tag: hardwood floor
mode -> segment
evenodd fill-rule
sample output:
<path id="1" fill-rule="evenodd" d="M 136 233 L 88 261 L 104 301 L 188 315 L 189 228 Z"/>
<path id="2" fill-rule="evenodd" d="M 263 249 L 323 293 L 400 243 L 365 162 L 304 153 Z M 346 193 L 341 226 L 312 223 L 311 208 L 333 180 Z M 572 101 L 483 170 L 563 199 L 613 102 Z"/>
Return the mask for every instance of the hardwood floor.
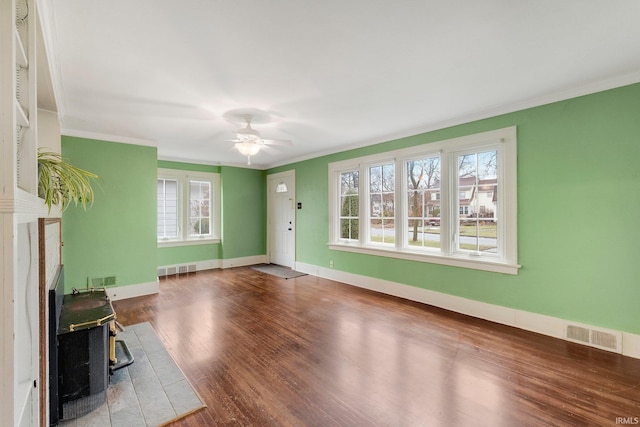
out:
<path id="1" fill-rule="evenodd" d="M 160 281 L 161 294 L 113 302 L 120 322 L 125 326 L 148 320 L 208 407 L 172 425 L 181 427 L 234 425 L 253 426 L 519 426 L 617 425 L 640 418 L 640 360 L 554 339 L 312 276 L 284 280 L 245 267 L 203 272 Z"/>

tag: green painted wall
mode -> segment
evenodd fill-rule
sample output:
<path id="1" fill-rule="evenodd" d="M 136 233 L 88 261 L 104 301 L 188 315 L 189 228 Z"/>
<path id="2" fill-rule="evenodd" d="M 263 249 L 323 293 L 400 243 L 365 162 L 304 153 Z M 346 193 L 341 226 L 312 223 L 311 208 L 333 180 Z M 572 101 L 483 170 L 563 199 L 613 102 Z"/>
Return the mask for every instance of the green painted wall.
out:
<path id="1" fill-rule="evenodd" d="M 182 264 L 194 262 L 221 259 L 221 244 L 203 244 L 197 245 L 181 246 L 158 248 L 158 255 L 157 266 L 166 266 L 178 264 Z"/>
<path id="2" fill-rule="evenodd" d="M 228 259 L 266 254 L 266 176 L 264 171 L 233 167 L 221 166 L 222 205 L 222 258 Z"/>
<path id="3" fill-rule="evenodd" d="M 176 170 L 191 171 L 211 173 L 220 173 L 220 167 L 218 166 L 208 165 L 189 163 L 169 161 L 158 160 L 157 165 L 158 168 L 174 169 Z"/>
<path id="4" fill-rule="evenodd" d="M 158 168 L 178 169 L 182 170 L 220 173 L 221 181 L 221 213 L 222 217 L 221 230 L 221 244 L 201 245 L 158 248 L 158 266 L 169 265 L 216 259 L 228 259 L 266 254 L 266 181 L 264 171 L 224 166 L 214 166 L 164 161 L 158 161 Z"/>
<path id="5" fill-rule="evenodd" d="M 392 281 L 485 302 L 633 333 L 640 333 L 640 265 L 639 258 L 640 235 L 636 226 L 640 208 L 640 84 L 603 92 L 359 149 L 322 157 L 269 170 L 267 174 L 296 169 L 297 201 L 303 202 L 304 210 L 297 211 L 296 260 L 328 268 L 330 259 L 338 270 Z M 518 244 L 519 262 L 523 267 L 517 276 L 329 250 L 326 245 L 328 241 L 328 163 L 340 160 L 506 127 L 514 125 L 518 128 Z"/>
<path id="6" fill-rule="evenodd" d="M 65 265 L 66 290 L 70 291 L 72 287 L 86 288 L 87 277 L 100 277 L 116 275 L 118 286 L 154 282 L 156 278 L 156 227 L 155 223 L 156 209 L 156 170 L 157 152 L 155 148 L 64 136 L 61 141 L 63 156 L 75 165 L 98 174 L 101 178 L 95 190 L 95 202 L 87 211 L 71 206 L 63 213 L 63 261 Z"/>

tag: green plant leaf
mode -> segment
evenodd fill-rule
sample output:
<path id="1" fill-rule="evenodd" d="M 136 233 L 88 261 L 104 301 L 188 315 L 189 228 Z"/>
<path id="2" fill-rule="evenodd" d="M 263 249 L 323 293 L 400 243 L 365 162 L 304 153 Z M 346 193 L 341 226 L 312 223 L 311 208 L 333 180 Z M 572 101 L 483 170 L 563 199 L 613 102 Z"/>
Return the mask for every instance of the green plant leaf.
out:
<path id="1" fill-rule="evenodd" d="M 99 179 L 98 175 L 72 165 L 66 162 L 59 153 L 52 152 L 39 149 L 38 154 L 39 186 L 39 195 L 42 197 L 50 212 L 53 205 L 60 205 L 63 212 L 72 202 L 77 206 L 79 205 L 86 211 L 87 205 L 91 205 L 94 200 L 94 191 L 92 185 L 93 180 Z"/>

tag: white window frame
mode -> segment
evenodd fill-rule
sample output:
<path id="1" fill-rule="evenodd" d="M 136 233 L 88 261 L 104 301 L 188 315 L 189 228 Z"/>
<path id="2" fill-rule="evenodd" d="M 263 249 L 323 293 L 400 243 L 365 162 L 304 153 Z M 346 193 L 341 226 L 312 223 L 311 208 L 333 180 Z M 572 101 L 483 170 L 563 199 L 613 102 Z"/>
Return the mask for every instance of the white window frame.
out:
<path id="1" fill-rule="evenodd" d="M 338 184 L 337 193 L 339 210 L 336 214 L 335 220 L 337 223 L 338 231 L 337 229 L 338 236 L 341 236 L 341 220 L 346 219 L 345 218 L 341 213 L 341 205 L 340 200 L 343 195 L 341 192 L 341 177 L 342 173 L 350 173 L 356 171 L 358 171 L 358 187 L 359 191 L 358 196 L 358 217 L 357 215 L 359 225 L 358 230 L 358 235 L 360 239 L 361 230 L 360 225 L 360 218 L 362 217 L 363 209 L 363 201 L 360 197 L 361 194 L 360 189 L 363 184 L 363 179 L 361 175 L 361 171 L 357 170 L 343 170 L 339 171 L 337 175 Z M 340 237 L 341 240 L 345 242 L 357 242 L 359 239 L 344 238 Z M 349 221 L 354 217 L 350 216 L 346 217 Z"/>
<path id="2" fill-rule="evenodd" d="M 521 266 L 517 262 L 517 133 L 516 126 L 492 131 L 445 140 L 378 154 L 346 160 L 329 164 L 329 238 L 328 247 L 333 250 L 352 252 L 474 269 L 516 275 Z M 499 203 L 496 215 L 498 219 L 498 248 L 496 254 L 482 253 L 456 249 L 455 239 L 457 234 L 459 213 L 459 195 L 457 169 L 454 165 L 459 154 L 475 150 L 484 151 L 494 149 L 498 151 L 497 199 Z M 439 155 L 441 159 L 440 166 L 441 183 L 440 188 L 440 248 L 409 247 L 408 242 L 407 199 L 406 162 L 411 159 Z M 395 245 L 389 247 L 369 243 L 369 196 L 368 167 L 395 161 L 395 201 Z M 359 213 L 359 240 L 341 239 L 338 218 L 340 210 L 339 195 L 340 173 L 355 170 L 360 170 L 359 197 L 361 201 Z"/>
<path id="3" fill-rule="evenodd" d="M 158 239 L 158 247 L 168 247 L 220 243 L 220 173 L 213 173 L 167 169 L 158 169 L 158 179 L 172 179 L 178 182 L 178 238 L 170 238 Z M 212 206 L 211 205 L 210 235 L 194 236 L 189 235 L 189 223 L 190 201 L 189 187 L 190 181 L 196 181 L 209 182 L 211 186 L 211 191 L 210 198 Z"/>
<path id="4" fill-rule="evenodd" d="M 371 197 L 370 187 L 371 183 L 370 168 L 381 167 L 391 164 L 395 165 L 394 159 L 389 159 L 385 161 L 366 164 L 364 180 L 361 178 L 360 182 L 361 186 L 359 188 L 361 192 L 365 191 L 364 198 L 360 198 L 364 205 L 364 211 L 367 222 L 364 232 L 364 236 L 366 236 L 366 241 L 370 245 L 376 247 L 389 247 L 391 244 L 380 242 L 373 242 L 371 234 L 371 219 L 375 219 L 370 215 Z M 379 218 L 384 225 L 384 202 L 383 189 L 381 189 L 381 215 Z M 397 220 L 397 190 L 394 196 L 394 224 Z M 361 205 L 359 222 L 360 228 L 360 236 L 362 236 L 362 217 L 363 210 Z M 381 174 L 381 187 L 384 178 Z M 381 231 L 384 237 L 384 229 L 381 229 Z M 363 183 L 365 187 L 362 187 Z"/>
<path id="5" fill-rule="evenodd" d="M 176 178 L 161 177 L 157 177 L 157 182 L 163 181 L 163 191 L 164 189 L 162 200 L 163 204 L 162 213 L 165 220 L 163 224 L 164 233 L 165 235 L 168 227 L 173 231 L 173 226 L 172 222 L 167 228 L 166 223 L 167 211 L 173 212 L 172 205 L 170 210 L 166 208 L 167 204 L 167 190 L 166 192 L 168 182 L 175 183 L 175 189 L 176 217 L 179 206 L 179 201 L 178 197 L 179 189 L 179 183 Z M 158 237 L 158 240 L 178 239 L 179 229 L 177 221 L 176 220 L 175 236 L 170 236 Z M 159 205 L 156 213 L 157 221 L 157 225 L 160 229 L 160 207 Z M 158 201 L 160 201 L 159 191 L 157 191 Z"/>

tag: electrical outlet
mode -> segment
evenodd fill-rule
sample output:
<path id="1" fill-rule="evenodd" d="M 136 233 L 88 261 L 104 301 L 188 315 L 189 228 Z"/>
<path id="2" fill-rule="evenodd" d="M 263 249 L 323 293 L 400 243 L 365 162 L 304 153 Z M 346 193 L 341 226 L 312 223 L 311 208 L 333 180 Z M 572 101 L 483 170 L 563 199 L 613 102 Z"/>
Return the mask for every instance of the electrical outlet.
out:
<path id="1" fill-rule="evenodd" d="M 329 267 L 332 268 L 334 267 L 334 263 L 333 260 L 330 260 L 329 263 Z"/>

